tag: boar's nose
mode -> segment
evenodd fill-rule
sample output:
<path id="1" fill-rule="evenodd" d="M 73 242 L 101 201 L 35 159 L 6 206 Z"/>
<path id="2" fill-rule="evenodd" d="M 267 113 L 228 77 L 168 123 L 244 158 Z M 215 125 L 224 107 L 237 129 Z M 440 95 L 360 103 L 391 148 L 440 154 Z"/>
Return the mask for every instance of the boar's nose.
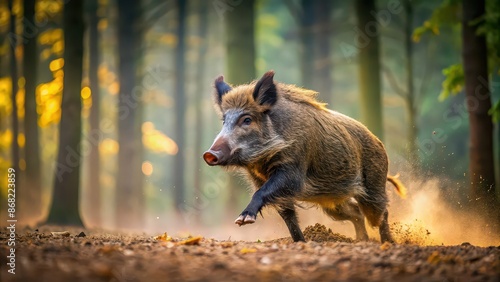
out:
<path id="1" fill-rule="evenodd" d="M 208 165 L 213 166 L 218 164 L 220 158 L 217 156 L 217 152 L 214 152 L 210 150 L 208 151 L 206 151 L 203 155 L 203 157 L 205 161 Z"/>
<path id="2" fill-rule="evenodd" d="M 211 166 L 220 165 L 224 165 L 229 157 L 230 151 L 229 147 L 227 143 L 223 138 L 219 138 L 215 142 L 210 149 L 203 154 L 203 158 L 207 164 Z"/>

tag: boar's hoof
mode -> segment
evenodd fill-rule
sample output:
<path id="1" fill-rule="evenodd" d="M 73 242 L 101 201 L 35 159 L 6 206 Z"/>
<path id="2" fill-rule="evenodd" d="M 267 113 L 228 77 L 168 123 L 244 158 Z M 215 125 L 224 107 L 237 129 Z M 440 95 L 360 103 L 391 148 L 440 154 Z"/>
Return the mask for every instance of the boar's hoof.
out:
<path id="1" fill-rule="evenodd" d="M 235 220 L 235 224 L 238 224 L 240 226 L 247 224 L 251 224 L 255 222 L 256 221 L 256 217 L 255 216 L 247 215 L 241 215 Z"/>

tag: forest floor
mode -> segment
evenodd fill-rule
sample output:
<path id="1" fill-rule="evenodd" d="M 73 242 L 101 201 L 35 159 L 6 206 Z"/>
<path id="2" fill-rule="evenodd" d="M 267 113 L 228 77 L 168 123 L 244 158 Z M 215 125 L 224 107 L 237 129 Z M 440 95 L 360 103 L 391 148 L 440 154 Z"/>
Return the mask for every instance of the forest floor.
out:
<path id="1" fill-rule="evenodd" d="M 500 246 L 479 247 L 466 243 L 455 246 L 421 246 L 409 244 L 381 244 L 377 242 L 355 242 L 351 239 L 335 233 L 321 225 L 306 227 L 304 233 L 308 243 L 294 243 L 288 238 L 261 242 L 223 241 L 199 237 L 173 238 L 164 233 L 156 237 L 103 232 L 66 227 L 41 227 L 35 230 L 23 230 L 17 234 L 15 250 L 15 274 L 8 273 L 8 257 L 11 248 L 7 245 L 10 233 L 3 227 L 0 233 L 0 281 L 333 281 L 500 281 Z"/>

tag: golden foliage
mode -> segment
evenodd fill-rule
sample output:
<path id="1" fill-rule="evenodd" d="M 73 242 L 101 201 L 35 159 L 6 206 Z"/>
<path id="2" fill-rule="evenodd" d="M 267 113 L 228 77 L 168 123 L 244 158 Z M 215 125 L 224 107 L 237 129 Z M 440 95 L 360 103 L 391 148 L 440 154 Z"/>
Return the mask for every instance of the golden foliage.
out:
<path id="1" fill-rule="evenodd" d="M 1 78 L 0 79 L 0 116 L 8 116 L 12 112 L 12 108 L 11 97 L 10 95 L 12 90 L 11 78 L 9 77 L 3 77 Z"/>
<path id="2" fill-rule="evenodd" d="M 6 130 L 1 132 L 0 133 L 0 139 L 1 149 L 4 150 L 10 147 L 10 145 L 12 141 L 13 134 L 11 130 L 9 129 Z"/>
<path id="3" fill-rule="evenodd" d="M 10 13 L 6 5 L 0 5 L 0 30 L 1 32 L 5 32 L 8 30 L 9 26 L 10 17 Z"/>
<path id="4" fill-rule="evenodd" d="M 164 134 L 160 131 L 155 129 L 153 122 L 144 122 L 142 126 L 142 132 L 143 134 L 142 141 L 145 147 L 153 152 L 160 153 L 165 153 L 171 155 L 175 155 L 178 151 L 178 147 L 176 143 L 170 138 Z"/>
<path id="5" fill-rule="evenodd" d="M 47 60 L 51 55 L 62 56 L 64 49 L 63 30 L 59 28 L 54 29 L 50 29 L 46 31 L 41 33 L 38 38 L 39 43 L 44 47 L 43 51 L 41 53 L 40 58 L 43 60 Z"/>
<path id="6" fill-rule="evenodd" d="M 91 96 L 91 90 L 88 86 L 84 86 L 86 87 L 83 87 L 81 91 L 81 95 L 82 99 L 89 99 Z"/>
<path id="7" fill-rule="evenodd" d="M 16 101 L 17 111 L 17 115 L 19 119 L 24 119 L 25 113 L 24 105 L 25 97 L 25 89 L 23 88 L 19 88 L 18 92 L 16 94 Z"/>
<path id="8" fill-rule="evenodd" d="M 40 0 L 36 1 L 36 13 L 35 17 L 38 22 L 44 22 L 49 20 L 52 19 L 58 15 L 61 15 L 63 10 L 63 4 L 64 4 L 62 0 Z"/>
<path id="9" fill-rule="evenodd" d="M 50 62 L 49 67 L 49 69 L 53 72 L 54 72 L 58 70 L 63 68 L 64 64 L 64 60 L 63 58 L 59 58 Z"/>
<path id="10" fill-rule="evenodd" d="M 89 116 L 91 107 L 92 107 L 92 99 L 91 90 L 88 86 L 84 86 L 81 91 L 82 105 L 82 114 L 84 118 L 87 118 Z"/>
<path id="11" fill-rule="evenodd" d="M 19 134 L 18 132 L 17 141 L 20 148 L 24 148 L 25 144 L 25 137 L 24 133 L 20 132 Z"/>
<path id="12" fill-rule="evenodd" d="M 99 145 L 99 150 L 102 155 L 110 155 L 117 154 L 119 149 L 119 145 L 117 141 L 113 139 L 109 138 L 105 138 Z"/>
<path id="13" fill-rule="evenodd" d="M 55 77 L 54 80 L 38 85 L 36 89 L 37 107 L 37 111 L 40 116 L 39 123 L 39 127 L 45 127 L 49 125 L 54 123 L 58 123 L 60 119 L 60 109 L 62 97 L 63 83 L 62 77 Z"/>

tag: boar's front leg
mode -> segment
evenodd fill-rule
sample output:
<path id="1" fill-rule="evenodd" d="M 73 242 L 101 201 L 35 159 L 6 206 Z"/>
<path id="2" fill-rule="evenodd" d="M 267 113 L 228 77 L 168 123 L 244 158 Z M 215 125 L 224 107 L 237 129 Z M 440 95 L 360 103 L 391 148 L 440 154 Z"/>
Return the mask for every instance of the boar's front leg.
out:
<path id="1" fill-rule="evenodd" d="M 286 200 L 290 201 L 291 199 L 302 187 L 303 179 L 295 166 L 280 166 L 274 170 L 269 179 L 265 182 L 263 186 L 255 192 L 250 203 L 235 221 L 235 223 L 241 226 L 242 225 L 254 223 L 257 215 L 265 205 L 272 204 L 278 204 L 282 200 Z"/>

